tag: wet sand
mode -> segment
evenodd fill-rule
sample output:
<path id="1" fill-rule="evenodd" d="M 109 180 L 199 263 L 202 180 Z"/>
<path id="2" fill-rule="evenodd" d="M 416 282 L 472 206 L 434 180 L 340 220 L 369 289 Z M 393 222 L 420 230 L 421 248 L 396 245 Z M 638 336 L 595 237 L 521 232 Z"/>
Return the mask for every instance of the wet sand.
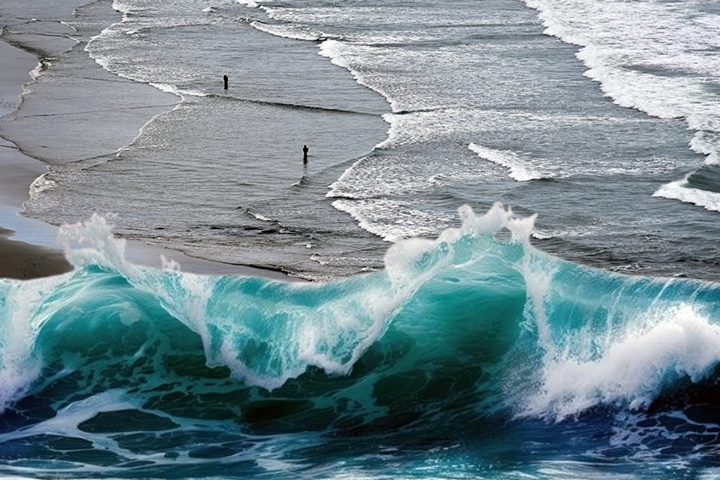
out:
<path id="1" fill-rule="evenodd" d="M 61 274 L 72 270 L 72 265 L 67 262 L 62 251 L 13 240 L 7 237 L 14 232 L 0 228 L 0 277 L 24 280 Z"/>
<path id="2" fill-rule="evenodd" d="M 0 277 L 23 280 L 61 274 L 72 270 L 72 266 L 68 263 L 61 250 L 19 241 L 13 240 L 14 231 L 0 226 Z M 23 201 L 27 200 L 29 187 L 33 180 L 45 172 L 46 168 L 42 163 L 25 156 L 10 142 L 0 138 L 0 204 L 8 208 L 0 209 L 0 225 L 8 225 L 7 217 L 13 214 L 13 210 L 20 210 Z M 38 60 L 32 55 L 0 41 L 0 63 L 3 67 L 0 71 L 0 103 L 2 107 L 0 113 L 9 114 L 18 106 L 23 89 L 22 85 L 32 80 L 30 73 L 38 64 Z"/>
<path id="3" fill-rule="evenodd" d="M 65 258 L 63 251 L 56 242 L 57 228 L 39 221 L 21 216 L 23 203 L 29 199 L 30 186 L 36 179 L 47 171 L 47 165 L 26 155 L 13 143 L 0 137 L 0 278 L 9 278 L 25 280 L 61 274 L 72 270 L 72 266 Z M 162 266 L 162 257 L 178 262 L 182 271 L 203 274 L 253 275 L 286 280 L 294 280 L 283 273 L 239 265 L 226 264 L 189 257 L 181 252 L 162 249 L 138 242 L 127 241 L 126 258 L 135 263 L 155 267 Z M 21 100 L 23 85 L 32 81 L 30 73 L 38 64 L 38 59 L 31 54 L 0 41 L 0 116 L 0 123 L 11 121 Z M 136 135 L 137 131 L 127 128 L 129 134 Z"/>

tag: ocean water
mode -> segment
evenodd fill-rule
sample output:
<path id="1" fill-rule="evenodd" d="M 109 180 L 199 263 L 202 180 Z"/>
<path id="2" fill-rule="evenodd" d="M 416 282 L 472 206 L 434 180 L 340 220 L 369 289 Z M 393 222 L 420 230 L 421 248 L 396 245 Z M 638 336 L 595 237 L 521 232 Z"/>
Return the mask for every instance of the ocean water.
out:
<path id="1" fill-rule="evenodd" d="M 378 2 L 159 0 L 34 2 L 5 0 L 0 5 L 2 39 L 42 57 L 18 111 L 0 118 L 0 135 L 50 168 L 33 186 L 23 214 L 60 225 L 74 273 L 30 282 L 0 281 L 0 473 L 16 476 L 69 478 L 717 478 L 720 423 L 716 407 L 720 332 L 718 325 L 720 163 L 720 6 L 710 1 L 517 0 Z M 319 282 L 289 283 L 251 277 L 204 276 L 181 273 L 175 264 L 158 271 L 128 263 L 119 237 L 137 239 L 209 259 L 276 269 Z M 303 166 L 302 145 L 309 146 L 309 163 Z"/>
<path id="2" fill-rule="evenodd" d="M 75 271 L 65 275 L 30 281 L 0 280 L 0 409 L 0 474 L 50 478 L 715 478 L 718 465 L 717 365 L 720 358 L 720 328 L 717 324 L 720 290 L 717 284 L 685 279 L 656 279 L 603 272 L 550 256 L 529 244 L 535 217 L 519 218 L 498 203 L 480 217 L 468 207 L 461 209 L 462 227 L 445 230 L 436 240 L 402 239 L 387 250 L 384 270 L 333 282 L 292 283 L 255 277 L 207 276 L 179 272 L 174 264 L 158 270 L 124 261 L 124 241 L 115 239 L 104 217 L 60 228 L 60 238 L 69 245 L 81 243 L 86 247 L 67 249 Z M 499 230 L 511 232 L 509 240 L 496 239 Z"/>
<path id="3" fill-rule="evenodd" d="M 317 2 L 143 1 L 55 1 L 53 8 L 9 0 L 1 7 L 7 26 L 2 38 L 45 56 L 18 114 L 2 124 L 2 135 L 50 165 L 50 172 L 36 182 L 24 214 L 58 224 L 85 221 L 95 212 L 115 214 L 116 233 L 214 260 L 279 269 L 305 278 L 327 280 L 380 269 L 388 245 L 399 238 L 432 237 L 457 224 L 456 209 L 466 203 L 483 212 L 499 200 L 523 215 L 538 214 L 534 243 L 543 250 L 586 265 L 638 274 L 717 279 L 718 195 L 718 8 L 714 2 L 595 2 L 498 0 L 457 2 Z M 309 165 L 302 165 L 302 145 L 310 148 Z M 223 90 L 222 75 L 229 75 L 229 89 Z"/>

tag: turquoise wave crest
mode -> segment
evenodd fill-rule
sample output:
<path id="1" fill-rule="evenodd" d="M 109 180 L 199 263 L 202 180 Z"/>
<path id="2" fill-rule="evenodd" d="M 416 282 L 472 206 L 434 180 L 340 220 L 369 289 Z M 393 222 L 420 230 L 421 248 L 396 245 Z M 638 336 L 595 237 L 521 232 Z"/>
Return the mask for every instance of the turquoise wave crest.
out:
<path id="1" fill-rule="evenodd" d="M 127 461 L 157 463 L 157 452 L 147 453 L 150 443 L 178 458 L 204 458 L 202 452 L 191 456 L 189 443 L 204 445 L 206 455 L 237 457 L 243 449 L 217 443 L 218 430 L 235 436 L 233 442 L 247 442 L 250 435 L 315 432 L 319 435 L 354 436 L 398 433 L 449 437 L 499 421 L 534 419 L 558 421 L 601 408 L 643 410 L 683 385 L 713 381 L 720 356 L 719 286 L 694 280 L 631 277 L 584 267 L 543 253 L 529 243 L 535 217 L 519 218 L 499 203 L 480 216 L 466 206 L 459 210 L 462 226 L 445 231 L 436 239 L 407 239 L 389 247 L 383 271 L 327 283 L 296 283 L 253 277 L 183 274 L 174 263 L 157 270 L 125 261 L 123 241 L 113 237 L 111 227 L 103 217 L 61 228 L 60 239 L 68 245 L 67 256 L 76 268 L 66 275 L 29 281 L 0 280 L 0 374 L 1 444 L 16 444 L 34 437 L 33 448 L 48 450 L 48 435 L 89 443 Z M 151 435 L 153 440 L 138 451 L 137 435 Z M 212 430 L 214 440 L 205 445 L 199 437 Z"/>

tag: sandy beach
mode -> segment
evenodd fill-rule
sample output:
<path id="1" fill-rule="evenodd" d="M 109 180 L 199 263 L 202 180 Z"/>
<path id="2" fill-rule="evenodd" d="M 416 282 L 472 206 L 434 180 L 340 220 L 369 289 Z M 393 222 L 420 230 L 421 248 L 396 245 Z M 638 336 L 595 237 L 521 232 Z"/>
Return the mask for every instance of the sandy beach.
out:
<path id="1" fill-rule="evenodd" d="M 0 277 L 19 279 L 30 279 L 64 273 L 71 270 L 72 266 L 67 262 L 61 250 L 21 241 L 17 241 L 12 238 L 16 232 L 7 228 L 0 227 Z M 46 171 L 45 166 L 40 162 L 23 155 L 15 145 L 0 138 L 0 206 L 0 225 L 6 226 L 12 223 L 11 219 L 22 209 L 22 204 L 28 197 L 29 188 L 32 181 Z M 13 47 L 6 43 L 0 41 L 0 62 L 4 66 L 0 71 L 0 101 L 4 109 L 2 113 L 9 114 L 18 106 L 24 84 L 32 80 L 30 73 L 38 64 L 38 60 L 33 55 Z"/>
<path id="2" fill-rule="evenodd" d="M 29 199 L 30 186 L 38 177 L 47 172 L 47 165 L 27 155 L 13 143 L 0 137 L 0 277 L 25 280 L 61 274 L 72 270 L 55 238 L 57 234 L 57 227 L 21 215 L 23 203 Z M 131 262 L 159 268 L 162 264 L 162 257 L 179 263 L 182 271 L 205 274 L 253 275 L 281 279 L 292 279 L 283 273 L 239 265 L 226 264 L 189 257 L 181 252 L 163 249 L 130 240 L 127 244 L 126 255 Z M 0 119 L 6 123 L 20 105 L 24 85 L 33 81 L 30 72 L 38 66 L 38 57 L 0 41 L 0 63 L 3 67 L 0 71 L 0 112 L 5 118 Z M 135 127 L 123 128 L 125 134 L 120 136 L 121 140 L 126 141 L 138 133 Z M 148 111 L 147 121 L 157 112 L 156 108 Z"/>

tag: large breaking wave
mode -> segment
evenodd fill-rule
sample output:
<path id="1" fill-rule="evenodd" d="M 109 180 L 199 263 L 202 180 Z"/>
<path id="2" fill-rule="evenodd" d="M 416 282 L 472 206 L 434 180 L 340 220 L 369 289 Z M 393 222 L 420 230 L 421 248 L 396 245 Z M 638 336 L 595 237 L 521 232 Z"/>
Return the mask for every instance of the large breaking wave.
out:
<path id="1" fill-rule="evenodd" d="M 67 255 L 76 270 L 63 276 L 27 281 L 0 280 L 0 450 L 5 470 L 16 473 L 24 468 L 71 471 L 75 474 L 146 475 L 200 475 L 187 465 L 248 463 L 261 470 L 303 448 L 330 448 L 327 438 L 365 438 L 367 447 L 396 438 L 424 445 L 460 441 L 507 422 L 560 422 L 602 412 L 646 412 L 689 386 L 713 384 L 720 353 L 720 327 L 717 323 L 720 289 L 717 285 L 684 279 L 658 279 L 611 274 L 551 257 L 529 244 L 534 218 L 518 218 L 498 203 L 480 217 L 467 206 L 459 209 L 463 226 L 445 231 L 436 239 L 409 239 L 390 246 L 383 271 L 329 283 L 293 283 L 254 277 L 207 276 L 182 273 L 174 263 L 157 270 L 125 261 L 123 240 L 114 239 L 107 221 L 99 216 L 86 223 L 62 227 L 60 237 L 68 246 Z"/>

